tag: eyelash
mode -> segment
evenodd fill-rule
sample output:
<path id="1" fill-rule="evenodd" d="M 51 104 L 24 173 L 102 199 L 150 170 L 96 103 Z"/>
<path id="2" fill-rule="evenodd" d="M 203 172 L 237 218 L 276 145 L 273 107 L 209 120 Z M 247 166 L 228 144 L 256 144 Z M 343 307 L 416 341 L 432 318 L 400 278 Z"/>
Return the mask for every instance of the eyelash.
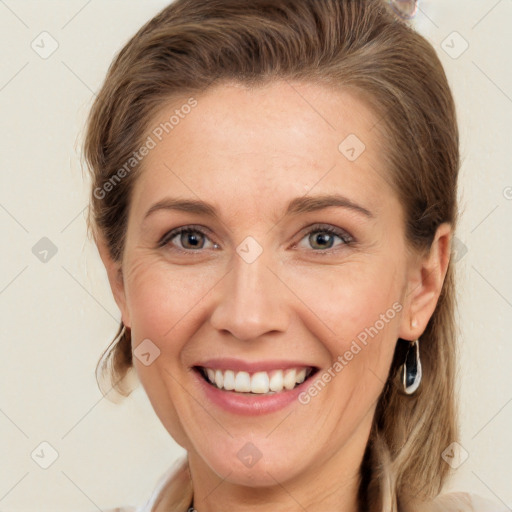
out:
<path id="1" fill-rule="evenodd" d="M 348 246 L 355 243 L 355 239 L 344 230 L 329 225 L 317 224 L 310 227 L 309 231 L 299 240 L 302 241 L 305 237 L 314 233 L 327 233 L 338 236 L 343 242 L 342 246 Z M 208 233 L 199 226 L 190 225 L 174 229 L 164 235 L 158 243 L 158 247 L 162 248 L 170 244 L 170 241 L 178 235 L 185 233 L 199 233 L 208 238 Z M 203 251 L 200 249 L 195 250 L 191 249 L 183 249 L 176 247 L 172 249 L 189 255 L 192 253 Z M 324 250 L 312 250 L 313 252 L 323 254 L 335 252 L 338 248 L 331 248 Z"/>

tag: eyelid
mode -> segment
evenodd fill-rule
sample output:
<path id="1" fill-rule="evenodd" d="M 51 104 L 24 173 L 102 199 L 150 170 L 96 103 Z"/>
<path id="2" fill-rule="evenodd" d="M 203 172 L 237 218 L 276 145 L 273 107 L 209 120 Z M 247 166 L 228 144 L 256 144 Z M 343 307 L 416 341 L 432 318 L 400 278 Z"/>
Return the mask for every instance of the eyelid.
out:
<path id="1" fill-rule="evenodd" d="M 183 232 L 192 231 L 196 231 L 204 235 L 204 236 L 211 237 L 212 231 L 208 228 L 204 226 L 200 225 L 191 224 L 177 227 L 165 233 L 158 243 L 157 246 L 161 248 L 165 247 L 172 239 Z M 199 250 L 195 251 L 190 250 L 186 250 L 176 247 L 175 249 L 184 253 L 189 254 L 195 252 L 200 252 Z M 215 242 L 213 242 L 216 246 Z"/>
<path id="2" fill-rule="evenodd" d="M 308 235 L 318 232 L 326 232 L 341 239 L 344 242 L 335 247 L 322 250 L 308 250 L 312 253 L 322 255 L 328 255 L 334 253 L 347 246 L 355 245 L 356 240 L 349 232 L 342 228 L 330 224 L 322 223 L 316 223 L 305 228 L 301 232 L 300 239 L 297 243 L 293 245 L 294 249 Z"/>
<path id="3" fill-rule="evenodd" d="M 355 238 L 346 230 L 342 228 L 330 224 L 322 223 L 318 223 L 308 226 L 301 231 L 305 234 L 317 232 L 328 232 L 334 234 L 342 239 L 347 242 L 354 242 Z"/>
<path id="4" fill-rule="evenodd" d="M 356 243 L 356 240 L 349 232 L 342 228 L 330 224 L 322 223 L 317 223 L 305 227 L 301 232 L 299 241 L 292 246 L 295 247 L 304 239 L 306 235 L 318 232 L 327 232 L 340 238 L 343 242 L 341 246 L 347 246 Z M 162 248 L 169 244 L 172 239 L 184 232 L 192 231 L 196 231 L 209 238 L 211 237 L 212 231 L 207 227 L 200 225 L 191 224 L 177 227 L 167 232 L 163 236 L 158 243 L 158 247 Z M 182 249 L 179 247 L 173 247 L 173 250 L 187 254 L 200 253 L 204 251 L 203 249 L 191 250 Z M 310 250 L 314 253 L 328 254 L 336 251 L 337 249 L 330 248 L 325 250 Z M 211 240 L 214 245 L 218 247 L 218 244 Z"/>

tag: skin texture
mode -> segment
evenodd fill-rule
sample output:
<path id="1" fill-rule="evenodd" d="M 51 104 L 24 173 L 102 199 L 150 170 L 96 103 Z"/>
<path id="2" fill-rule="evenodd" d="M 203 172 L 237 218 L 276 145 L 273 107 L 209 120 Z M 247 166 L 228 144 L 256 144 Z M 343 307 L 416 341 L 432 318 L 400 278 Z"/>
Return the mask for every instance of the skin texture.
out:
<path id="1" fill-rule="evenodd" d="M 429 254 L 415 255 L 405 246 L 403 210 L 381 163 L 376 117 L 353 91 L 333 91 L 320 84 L 281 82 L 250 89 L 236 83 L 224 84 L 195 97 L 199 104 L 146 156 L 131 201 L 125 250 L 121 264 L 112 261 L 102 239 L 96 240 L 124 323 L 131 329 L 133 349 L 144 339 L 151 339 L 161 353 L 148 367 L 134 357 L 135 369 L 158 417 L 174 439 L 188 451 L 194 490 L 194 507 L 200 512 L 224 510 L 255 511 L 339 510 L 356 512 L 359 467 L 366 446 L 377 401 L 387 377 L 397 339 L 414 340 L 422 334 L 438 300 L 449 259 L 450 225 L 440 226 Z M 189 367 L 211 357 L 235 357 L 249 361 L 293 358 L 327 370 L 365 328 L 372 326 L 397 302 L 402 308 L 307 405 L 296 402 L 279 412 L 248 418 L 223 411 L 206 399 Z M 372 212 L 372 219 L 349 208 L 336 207 L 285 217 L 286 204 L 294 198 L 337 192 Z M 144 220 L 145 213 L 155 203 L 169 196 L 207 201 L 219 210 L 219 219 L 187 212 L 158 210 Z M 172 229 L 193 224 L 210 230 L 193 248 L 187 235 L 174 237 L 164 248 L 157 243 Z M 367 147 L 352 163 L 337 148 L 349 134 L 355 134 Z M 250 265 L 235 250 L 249 235 L 257 241 L 264 252 Z M 311 227 L 319 222 L 345 231 L 355 240 L 347 245 L 337 234 L 319 240 Z M 252 468 L 245 467 L 236 454 L 248 441 L 254 444 L 263 456 Z M 151 127 L 168 119 L 185 99 L 163 107 Z"/>

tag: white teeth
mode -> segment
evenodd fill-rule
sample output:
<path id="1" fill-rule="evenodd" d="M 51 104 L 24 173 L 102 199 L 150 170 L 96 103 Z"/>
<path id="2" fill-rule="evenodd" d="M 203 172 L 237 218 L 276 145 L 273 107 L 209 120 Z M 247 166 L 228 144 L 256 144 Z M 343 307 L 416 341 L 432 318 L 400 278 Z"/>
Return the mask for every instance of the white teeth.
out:
<path id="1" fill-rule="evenodd" d="M 209 368 L 205 368 L 208 381 L 215 385 L 220 389 L 244 393 L 265 394 L 271 394 L 285 390 L 291 390 L 306 379 L 312 371 L 312 368 L 302 368 L 294 368 L 283 370 L 274 370 L 270 372 L 261 371 L 250 374 L 244 371 L 236 372 L 232 370 L 221 371 Z"/>
<path id="2" fill-rule="evenodd" d="M 217 386 L 217 387 L 222 388 L 223 386 L 223 382 L 224 378 L 223 377 L 223 372 L 220 370 L 216 370 L 215 373 L 215 382 Z"/>
<path id="3" fill-rule="evenodd" d="M 301 383 L 305 380 L 306 376 L 306 369 L 304 368 L 302 369 L 296 373 L 296 381 L 297 383 Z"/>
<path id="4" fill-rule="evenodd" d="M 223 385 L 224 389 L 229 390 L 234 390 L 235 388 L 235 375 L 233 371 L 229 370 L 228 370 L 224 372 L 224 380 Z"/>
<path id="5" fill-rule="evenodd" d="M 270 390 L 274 392 L 278 392 L 282 391 L 283 387 L 283 372 L 282 370 L 278 370 L 274 372 L 273 372 L 272 376 L 271 376 L 269 384 Z"/>
<path id="6" fill-rule="evenodd" d="M 284 387 L 288 390 L 292 390 L 295 386 L 296 380 L 295 382 L 296 373 L 295 369 L 289 369 L 284 371 L 284 375 L 283 379 Z"/>
<path id="7" fill-rule="evenodd" d="M 269 389 L 269 377 L 267 372 L 256 372 L 251 378 L 251 393 L 268 393 Z"/>
<path id="8" fill-rule="evenodd" d="M 251 379 L 249 373 L 242 371 L 236 374 L 235 381 L 235 391 L 242 392 L 251 392 Z"/>

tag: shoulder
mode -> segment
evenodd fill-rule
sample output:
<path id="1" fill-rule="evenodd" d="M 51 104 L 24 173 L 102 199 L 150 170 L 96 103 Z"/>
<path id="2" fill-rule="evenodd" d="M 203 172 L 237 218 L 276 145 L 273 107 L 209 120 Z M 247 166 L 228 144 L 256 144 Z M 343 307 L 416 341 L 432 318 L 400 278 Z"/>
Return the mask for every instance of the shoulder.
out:
<path id="1" fill-rule="evenodd" d="M 137 512 L 137 508 L 132 506 L 128 506 L 124 507 L 120 507 L 107 509 L 102 510 L 102 512 Z"/>
<path id="2" fill-rule="evenodd" d="M 155 487 L 152 491 L 147 501 L 143 505 L 135 506 L 124 506 L 106 510 L 102 510 L 102 512 L 151 512 L 156 502 L 160 500 L 165 489 L 177 476 L 182 476 L 187 467 L 187 462 L 186 457 L 175 461 L 175 464 L 160 474 Z"/>
<path id="3" fill-rule="evenodd" d="M 492 501 L 482 497 L 476 494 L 470 494 L 468 493 L 471 498 L 473 507 L 476 512 L 510 512 L 511 509 L 503 503 L 496 501 Z"/>
<path id="4" fill-rule="evenodd" d="M 432 503 L 433 507 L 431 512 L 442 512 L 446 511 L 455 512 L 510 512 L 511 509 L 502 503 L 493 501 L 476 494 L 467 492 L 449 492 L 451 493 L 440 494 Z"/>
<path id="5" fill-rule="evenodd" d="M 176 465 L 162 473 L 157 481 L 156 486 L 153 490 L 149 498 L 145 504 L 137 506 L 121 506 L 116 508 L 102 509 L 101 512 L 150 512 L 155 502 L 159 496 L 165 486 L 171 479 L 175 475 L 176 471 Z M 183 461 L 179 461 L 180 464 L 183 464 Z"/>
<path id="6" fill-rule="evenodd" d="M 144 504 L 146 505 L 136 506 L 122 506 L 114 508 L 105 509 L 101 509 L 101 512 L 149 512 L 148 504 Z"/>

